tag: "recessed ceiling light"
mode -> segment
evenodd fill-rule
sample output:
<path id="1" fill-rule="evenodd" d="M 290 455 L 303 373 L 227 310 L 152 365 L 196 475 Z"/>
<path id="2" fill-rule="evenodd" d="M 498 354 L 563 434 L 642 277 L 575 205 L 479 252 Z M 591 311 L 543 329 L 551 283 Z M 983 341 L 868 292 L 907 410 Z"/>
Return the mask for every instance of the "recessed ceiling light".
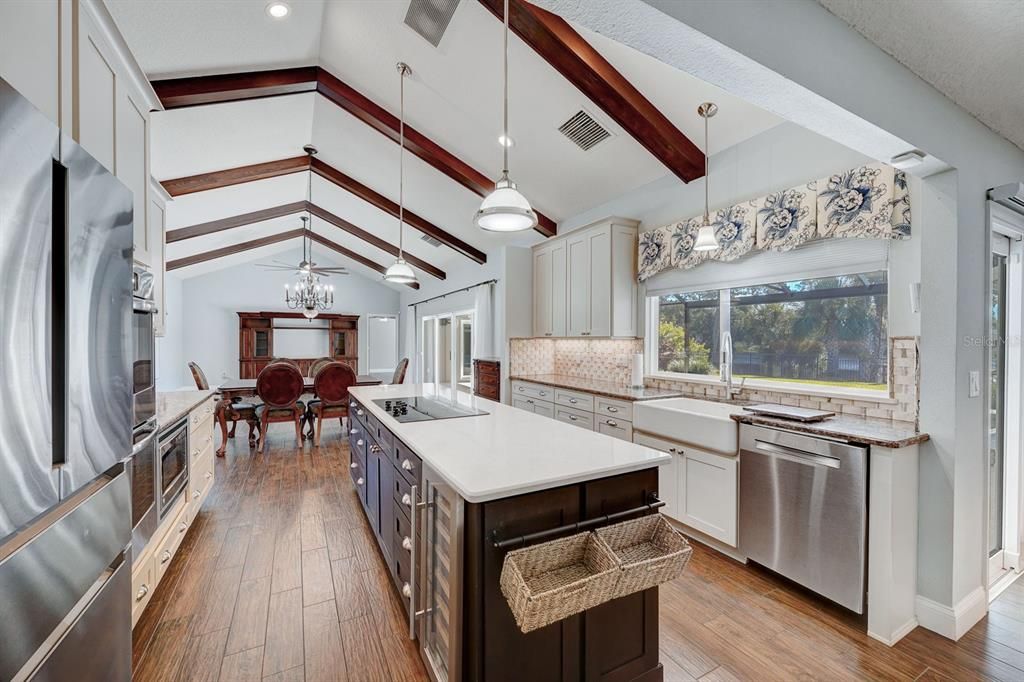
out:
<path id="1" fill-rule="evenodd" d="M 515 145 L 514 139 L 503 134 L 498 137 L 499 144 L 505 147 L 511 147 Z"/>
<path id="2" fill-rule="evenodd" d="M 282 19 L 286 17 L 290 14 L 291 8 L 287 3 L 277 0 L 266 5 L 266 12 L 272 19 Z"/>
<path id="3" fill-rule="evenodd" d="M 926 155 L 922 152 L 918 150 L 912 150 L 896 156 L 891 159 L 890 164 L 897 169 L 904 170 L 915 167 L 923 163 Z"/>

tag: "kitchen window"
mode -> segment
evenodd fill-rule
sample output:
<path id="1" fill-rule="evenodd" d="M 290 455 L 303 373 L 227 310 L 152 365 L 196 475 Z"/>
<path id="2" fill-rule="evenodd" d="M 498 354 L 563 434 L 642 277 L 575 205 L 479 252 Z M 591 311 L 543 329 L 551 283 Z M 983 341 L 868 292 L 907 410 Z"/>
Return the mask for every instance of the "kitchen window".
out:
<path id="1" fill-rule="evenodd" d="M 661 294 L 649 299 L 650 338 L 656 339 L 656 361 L 655 373 L 691 376 L 718 376 L 724 335 L 731 335 L 733 348 L 732 368 L 734 380 L 789 382 L 809 387 L 887 391 L 888 353 L 888 291 L 886 270 L 779 281 L 733 287 Z"/>

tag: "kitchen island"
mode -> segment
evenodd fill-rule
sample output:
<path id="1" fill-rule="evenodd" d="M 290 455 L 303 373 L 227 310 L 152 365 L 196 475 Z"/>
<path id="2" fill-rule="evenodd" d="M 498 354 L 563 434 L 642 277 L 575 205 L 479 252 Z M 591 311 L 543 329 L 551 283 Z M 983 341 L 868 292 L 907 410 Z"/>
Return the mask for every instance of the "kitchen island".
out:
<path id="1" fill-rule="evenodd" d="M 527 634 L 520 632 L 498 584 L 505 554 L 512 549 L 573 534 L 576 522 L 592 527 L 650 512 L 658 506 L 658 467 L 671 461 L 668 454 L 581 429 L 461 392 L 455 394 L 426 384 L 350 388 L 350 471 L 366 516 L 409 616 L 410 631 L 432 676 L 437 680 L 661 680 L 662 670 L 658 658 L 658 589 L 653 588 L 615 600 Z"/>

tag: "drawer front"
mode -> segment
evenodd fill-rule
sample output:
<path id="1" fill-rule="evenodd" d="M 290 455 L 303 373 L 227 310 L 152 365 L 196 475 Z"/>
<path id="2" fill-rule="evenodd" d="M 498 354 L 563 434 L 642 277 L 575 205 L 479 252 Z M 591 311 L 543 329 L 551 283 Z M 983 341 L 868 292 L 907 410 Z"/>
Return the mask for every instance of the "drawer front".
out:
<path id="1" fill-rule="evenodd" d="M 597 432 L 627 441 L 632 442 L 633 436 L 633 428 L 631 422 L 619 419 L 614 419 L 595 414 L 596 430 Z"/>
<path id="2" fill-rule="evenodd" d="M 421 478 L 422 468 L 422 463 L 421 459 L 400 441 L 396 441 L 394 449 L 394 465 L 398 472 L 412 485 L 418 485 Z"/>
<path id="3" fill-rule="evenodd" d="M 553 403 L 538 400 L 533 402 L 533 410 L 535 414 L 550 418 L 555 418 L 555 411 Z"/>
<path id="4" fill-rule="evenodd" d="M 594 396 L 591 394 L 559 388 L 555 389 L 554 400 L 555 404 L 589 412 L 594 412 Z"/>
<path id="5" fill-rule="evenodd" d="M 512 406 L 519 409 L 522 409 L 529 412 L 534 412 L 535 400 L 530 399 L 513 395 L 511 401 Z"/>
<path id="6" fill-rule="evenodd" d="M 519 381 L 512 381 L 512 392 L 513 396 L 523 397 L 543 400 L 549 402 L 553 400 L 555 390 L 550 387 L 532 383 Z"/>
<path id="7" fill-rule="evenodd" d="M 361 499 L 365 501 L 366 497 L 366 481 L 368 473 L 366 467 L 366 458 L 362 451 L 353 450 L 350 462 L 350 473 L 353 484 L 356 488 Z"/>
<path id="8" fill-rule="evenodd" d="M 155 582 L 159 583 L 166 571 L 188 528 L 187 515 L 189 506 L 186 500 L 179 503 L 179 508 L 173 519 L 166 527 L 166 533 L 157 546 L 154 554 L 154 558 L 156 578 Z"/>
<path id="9" fill-rule="evenodd" d="M 140 564 L 133 566 L 132 581 L 132 626 L 134 627 L 149 602 L 156 587 L 154 577 L 153 556 L 147 553 Z"/>
<path id="10" fill-rule="evenodd" d="M 350 407 L 349 412 L 349 416 L 361 424 L 363 429 L 367 429 L 367 419 L 369 416 L 365 410 L 359 402 L 351 398 L 349 405 Z"/>
<path id="11" fill-rule="evenodd" d="M 556 420 L 560 421 L 589 430 L 594 430 L 594 414 L 577 409 L 556 405 L 554 409 L 554 415 Z"/>
<path id="12" fill-rule="evenodd" d="M 211 422 L 211 428 L 205 431 L 194 434 L 190 434 L 189 442 L 190 450 L 190 466 L 197 466 L 200 461 L 208 455 L 212 455 L 214 434 Z"/>
<path id="13" fill-rule="evenodd" d="M 625 401 L 602 397 L 596 397 L 594 413 L 600 417 L 611 417 L 617 420 L 633 421 L 633 403 L 629 401 Z"/>
<path id="14" fill-rule="evenodd" d="M 411 500 L 411 485 L 403 476 L 396 476 L 393 494 L 393 501 L 407 516 L 411 515 L 411 505 L 405 502 L 406 499 Z"/>
<path id="15" fill-rule="evenodd" d="M 190 471 L 189 492 L 189 504 L 188 523 L 192 523 L 203 503 L 209 495 L 214 483 L 214 460 L 211 449 L 210 454 L 203 456 L 199 461 L 197 465 L 192 467 Z"/>
<path id="16" fill-rule="evenodd" d="M 189 434 L 191 438 L 195 434 L 202 434 L 208 430 L 212 433 L 213 425 L 213 418 L 215 407 L 215 399 L 211 397 L 192 410 L 189 416 Z"/>

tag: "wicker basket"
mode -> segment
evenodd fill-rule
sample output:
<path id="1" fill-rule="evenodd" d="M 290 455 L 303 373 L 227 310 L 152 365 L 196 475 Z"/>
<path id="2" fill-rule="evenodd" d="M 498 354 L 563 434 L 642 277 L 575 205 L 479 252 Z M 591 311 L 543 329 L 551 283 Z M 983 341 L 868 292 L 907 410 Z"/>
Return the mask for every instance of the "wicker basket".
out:
<path id="1" fill-rule="evenodd" d="M 587 532 L 513 551 L 506 555 L 500 579 L 501 589 L 521 631 L 526 633 L 576 614 L 614 598 L 620 572 L 618 563 L 608 547 L 593 534 Z"/>
<path id="2" fill-rule="evenodd" d="M 682 573 L 692 554 L 692 548 L 682 535 L 675 530 L 661 514 L 651 514 L 646 516 L 601 528 L 594 532 L 605 543 L 614 554 L 621 568 L 615 596 L 619 597 L 641 591 L 676 578 Z"/>

